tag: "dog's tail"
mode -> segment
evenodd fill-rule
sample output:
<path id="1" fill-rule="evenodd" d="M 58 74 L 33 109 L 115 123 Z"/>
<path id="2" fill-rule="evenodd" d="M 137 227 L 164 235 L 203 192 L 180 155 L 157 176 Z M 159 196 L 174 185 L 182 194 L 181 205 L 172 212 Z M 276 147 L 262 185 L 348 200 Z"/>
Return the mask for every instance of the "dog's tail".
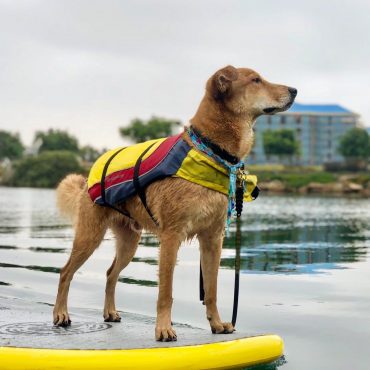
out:
<path id="1" fill-rule="evenodd" d="M 86 179 L 82 175 L 74 174 L 70 174 L 61 181 L 58 186 L 56 190 L 57 198 L 57 205 L 61 214 L 69 218 L 74 221 L 77 217 L 77 213 L 80 202 L 80 196 L 82 192 L 86 186 Z"/>

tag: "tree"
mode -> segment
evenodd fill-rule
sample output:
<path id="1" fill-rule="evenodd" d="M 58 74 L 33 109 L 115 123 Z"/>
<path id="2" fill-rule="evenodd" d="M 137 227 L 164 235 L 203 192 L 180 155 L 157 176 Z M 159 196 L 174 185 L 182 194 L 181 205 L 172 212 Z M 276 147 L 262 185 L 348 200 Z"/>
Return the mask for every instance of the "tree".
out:
<path id="1" fill-rule="evenodd" d="M 80 149 L 80 154 L 83 160 L 87 161 L 88 162 L 94 162 L 101 154 L 98 150 L 88 144 Z"/>
<path id="2" fill-rule="evenodd" d="M 153 117 L 146 121 L 139 119 L 133 119 L 128 127 L 124 127 L 120 128 L 120 133 L 123 137 L 127 137 L 131 138 L 134 142 L 141 142 L 146 141 L 152 139 L 160 138 L 169 136 L 173 133 L 173 129 L 181 124 L 179 121 L 156 117 Z"/>
<path id="3" fill-rule="evenodd" d="M 13 134 L 9 132 L 0 130 L 0 160 L 5 158 L 14 159 L 21 157 L 23 153 L 24 149 L 24 147 L 22 143 L 18 134 Z"/>
<path id="4" fill-rule="evenodd" d="M 370 156 L 370 140 L 369 135 L 366 130 L 358 128 L 353 128 L 341 137 L 338 149 L 339 153 L 348 160 L 363 160 L 367 161 Z"/>
<path id="5" fill-rule="evenodd" d="M 68 132 L 60 130 L 49 129 L 48 131 L 44 132 L 38 131 L 35 135 L 35 140 L 40 139 L 42 140 L 42 144 L 40 147 L 40 153 L 44 151 L 52 151 L 56 150 L 57 151 L 64 150 L 73 152 L 77 153 L 79 150 L 79 146 L 78 141 L 75 137 L 71 136 Z"/>
<path id="6" fill-rule="evenodd" d="M 266 155 L 276 155 L 279 157 L 287 157 L 291 158 L 295 155 L 300 155 L 300 147 L 299 143 L 296 139 L 293 130 L 286 129 L 274 130 L 276 131 L 268 130 L 263 133 L 263 142 L 264 150 Z"/>
<path id="7" fill-rule="evenodd" d="M 46 188 L 55 187 L 68 173 L 84 173 L 83 169 L 80 165 L 75 154 L 69 151 L 50 151 L 44 152 L 37 156 L 23 158 L 17 163 L 15 165 L 14 173 L 9 185 L 29 187 L 39 187 Z"/>

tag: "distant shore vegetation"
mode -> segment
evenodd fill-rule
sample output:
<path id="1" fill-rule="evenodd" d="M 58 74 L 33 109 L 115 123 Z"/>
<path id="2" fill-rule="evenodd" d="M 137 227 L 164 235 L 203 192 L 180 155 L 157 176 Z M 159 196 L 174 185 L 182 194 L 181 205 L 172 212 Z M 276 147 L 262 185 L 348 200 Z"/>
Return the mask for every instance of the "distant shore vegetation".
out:
<path id="1" fill-rule="evenodd" d="M 33 143 L 30 148 L 26 148 L 21 141 L 19 135 L 4 131 L 0 131 L 0 184 L 10 186 L 52 188 L 56 186 L 60 180 L 70 173 L 78 173 L 86 175 L 91 164 L 101 153 L 97 150 L 89 146 L 80 146 L 77 139 L 65 131 L 50 129 L 44 132 L 40 131 L 36 132 Z"/>
<path id="2" fill-rule="evenodd" d="M 20 138 L 19 134 L 0 130 L 0 185 L 11 186 L 53 188 L 69 173 L 78 173 L 87 176 L 91 166 L 98 157 L 106 151 L 97 149 L 91 146 L 81 146 L 77 138 L 63 130 L 51 129 L 36 132 L 31 146 L 26 148 Z M 271 192 L 319 193 L 356 192 L 370 195 L 370 176 L 367 170 L 370 154 L 370 138 L 366 130 L 356 128 L 346 133 L 341 139 L 338 151 L 346 160 L 341 165 L 332 167 L 304 167 L 276 165 L 248 166 L 249 170 L 258 175 L 262 189 Z M 157 117 L 153 116 L 150 120 L 134 119 L 126 126 L 118 129 L 121 136 L 134 142 L 138 142 L 168 136 L 181 130 L 181 121 Z M 300 143 L 289 130 L 282 130 L 278 132 L 266 132 L 263 139 L 265 150 L 267 154 L 288 159 L 293 165 L 295 157 L 300 155 Z"/>

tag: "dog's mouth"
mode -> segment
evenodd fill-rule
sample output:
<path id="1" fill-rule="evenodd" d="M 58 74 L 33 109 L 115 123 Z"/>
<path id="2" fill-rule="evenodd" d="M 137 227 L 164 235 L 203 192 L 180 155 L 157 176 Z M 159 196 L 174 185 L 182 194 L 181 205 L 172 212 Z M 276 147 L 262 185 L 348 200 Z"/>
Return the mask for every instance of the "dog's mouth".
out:
<path id="1" fill-rule="evenodd" d="M 264 112 L 264 113 L 268 114 L 272 114 L 279 108 L 275 107 L 270 107 L 268 108 L 267 108 L 263 110 Z"/>
<path id="2" fill-rule="evenodd" d="M 293 99 L 287 103 L 287 104 L 282 107 L 270 107 L 266 108 L 263 110 L 265 114 L 274 114 L 276 113 L 285 111 L 289 109 L 292 105 L 294 101 L 294 99 Z"/>

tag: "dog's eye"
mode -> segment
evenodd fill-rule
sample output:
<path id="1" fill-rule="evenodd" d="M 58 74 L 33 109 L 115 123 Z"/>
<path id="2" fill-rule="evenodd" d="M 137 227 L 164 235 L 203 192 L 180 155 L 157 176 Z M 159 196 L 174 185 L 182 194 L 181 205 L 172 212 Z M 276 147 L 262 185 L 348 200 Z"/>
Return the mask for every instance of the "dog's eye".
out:
<path id="1" fill-rule="evenodd" d="M 257 77 L 257 78 L 252 79 L 253 82 L 258 84 L 262 82 L 260 78 Z"/>

